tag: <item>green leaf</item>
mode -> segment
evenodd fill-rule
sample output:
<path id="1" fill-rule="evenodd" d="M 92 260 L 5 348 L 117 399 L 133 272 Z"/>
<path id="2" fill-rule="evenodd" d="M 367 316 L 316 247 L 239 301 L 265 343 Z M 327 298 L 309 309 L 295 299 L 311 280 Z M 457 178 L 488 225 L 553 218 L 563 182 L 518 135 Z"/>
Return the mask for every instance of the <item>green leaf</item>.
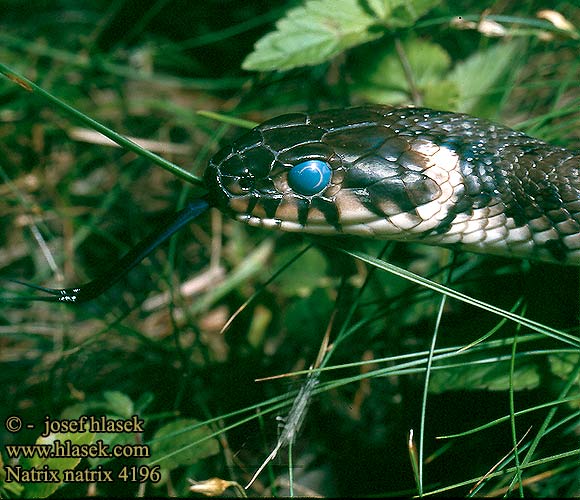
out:
<path id="1" fill-rule="evenodd" d="M 82 459 L 71 456 L 64 458 L 56 458 L 52 457 L 42 458 L 37 454 L 30 458 L 23 458 L 20 463 L 24 471 L 33 469 L 44 470 L 45 465 L 48 470 L 58 471 L 60 482 L 25 482 L 23 495 L 24 497 L 45 498 L 49 496 L 62 486 L 64 478 L 64 471 L 75 469 Z M 79 433 L 58 433 L 50 434 L 45 437 L 39 437 L 35 444 L 37 447 L 45 449 L 49 446 L 53 452 L 56 446 L 66 446 L 69 440 L 70 449 L 85 445 L 90 445 L 93 441 L 95 437 L 94 433 L 86 432 Z"/>
<path id="2" fill-rule="evenodd" d="M 367 0 L 368 5 L 378 17 L 383 20 L 383 24 L 389 28 L 401 28 L 408 27 L 414 24 L 416 20 L 421 17 L 434 7 L 442 2 L 439 0 Z"/>
<path id="3" fill-rule="evenodd" d="M 5 482 L 6 477 L 6 473 L 5 466 L 2 455 L 0 452 L 0 495 L 2 492 L 2 490 L 9 492 L 12 496 L 17 497 L 21 496 L 24 489 L 24 486 L 19 483 L 15 481 Z"/>
<path id="4" fill-rule="evenodd" d="M 242 65 L 242 69 L 259 71 L 286 70 L 301 66 L 316 65 L 331 59 L 347 49 L 376 39 L 383 35 L 386 29 L 392 29 L 409 27 L 420 17 L 442 1 L 440 0 L 368 0 L 364 2 L 357 0 L 307 0 L 304 5 L 289 10 L 285 16 L 276 23 L 276 30 L 266 35 L 257 42 L 253 52 L 247 56 Z"/>
<path id="5" fill-rule="evenodd" d="M 510 370 L 509 361 L 502 361 L 489 364 L 481 364 L 467 363 L 463 365 L 449 368 L 434 370 L 431 375 L 429 390 L 434 393 L 441 393 L 454 390 L 474 390 L 478 389 L 497 390 L 507 390 L 510 386 Z M 512 384 L 514 390 L 533 389 L 539 385 L 539 375 L 537 367 L 533 365 L 525 365 L 515 369 Z"/>
<path id="6" fill-rule="evenodd" d="M 134 413 L 138 414 L 138 415 L 142 414 L 153 401 L 155 396 L 150 392 L 144 392 L 134 404 Z"/>
<path id="7" fill-rule="evenodd" d="M 102 441 L 104 445 L 111 449 L 115 446 L 120 445 L 131 445 L 136 443 L 136 437 L 135 433 L 129 432 L 104 432 L 95 434 L 95 441 Z M 97 457 L 91 457 L 87 459 L 93 468 L 99 465 L 105 464 L 115 459 L 115 457 L 109 456 L 101 456 Z M 108 420 L 115 420 L 120 419 L 118 415 L 107 414 L 103 416 Z"/>
<path id="8" fill-rule="evenodd" d="M 451 57 L 440 45 L 412 37 L 402 41 L 402 47 L 409 64 L 414 84 L 425 99 L 425 104 L 431 107 L 449 109 L 450 105 L 457 97 L 457 90 L 454 83 L 445 80 L 451 64 Z M 409 102 L 411 98 L 411 87 L 402 65 L 400 56 L 395 49 L 394 43 L 390 43 L 377 51 L 376 46 L 373 54 L 359 58 L 356 70 L 352 73 L 359 75 L 355 85 L 358 92 L 373 101 L 395 105 Z"/>
<path id="9" fill-rule="evenodd" d="M 430 108 L 446 110 L 452 109 L 456 109 L 459 98 L 459 90 L 455 82 L 447 80 L 443 80 L 425 86 L 423 96 L 423 105 Z"/>
<path id="10" fill-rule="evenodd" d="M 130 418 L 135 412 L 133 401 L 124 393 L 117 391 L 105 391 L 103 395 L 106 407 L 112 414 L 125 418 Z"/>
<path id="11" fill-rule="evenodd" d="M 183 465 L 190 465 L 215 454 L 219 453 L 219 443 L 215 437 L 209 437 L 213 431 L 207 426 L 195 427 L 199 422 L 193 419 L 182 419 L 175 420 L 158 429 L 150 443 L 151 457 L 147 460 L 159 465 L 167 471 Z"/>
<path id="12" fill-rule="evenodd" d="M 284 291 L 284 295 L 289 297 L 296 295 L 303 297 L 309 296 L 312 292 L 312 290 L 322 286 L 324 282 L 328 282 L 328 277 L 327 262 L 324 256 L 320 250 L 316 248 L 310 248 L 297 262 L 293 263 L 291 268 L 286 272 L 282 273 L 278 279 L 276 284 L 280 289 Z M 274 261 L 272 265 L 272 269 L 278 269 L 290 260 L 298 252 L 298 248 L 292 245 L 278 249 L 274 256 Z"/>
<path id="13" fill-rule="evenodd" d="M 248 55 L 242 64 L 242 69 L 258 71 L 286 70 L 301 66 L 319 64 L 332 58 L 348 48 L 380 37 L 383 32 L 370 30 L 381 21 L 365 11 L 358 0 L 309 0 L 302 6 L 289 10 L 285 16 L 276 23 L 276 30 L 266 35 L 256 43 L 254 51 Z"/>
<path id="14" fill-rule="evenodd" d="M 574 371 L 578 370 L 578 365 L 580 361 L 580 353 L 563 353 L 548 356 L 549 365 L 552 373 L 563 380 L 568 381 L 573 374 Z M 577 374 L 575 379 L 568 395 L 569 396 L 580 395 L 580 376 Z M 580 409 L 580 396 L 579 398 L 568 402 L 567 404 L 574 409 Z"/>
<path id="15" fill-rule="evenodd" d="M 70 419 L 75 419 L 83 415 L 99 415 L 107 413 L 114 416 L 114 418 L 129 418 L 136 413 L 135 406 L 132 400 L 124 393 L 117 391 L 105 391 L 101 397 L 97 396 L 91 398 L 86 401 L 69 406 L 64 409 L 61 414 L 61 418 Z"/>
<path id="16" fill-rule="evenodd" d="M 314 290 L 312 294 L 306 298 L 297 298 L 287 305 L 284 314 L 284 324 L 289 336 L 296 342 L 300 343 L 312 338 L 322 338 L 325 329 L 331 316 L 334 303 L 327 290 L 320 288 Z"/>
<path id="17" fill-rule="evenodd" d="M 580 360 L 580 353 L 565 353 L 563 354 L 556 354 L 548 356 L 551 372 L 560 378 L 566 380 L 577 367 Z M 580 383 L 580 378 L 576 381 Z"/>
<path id="18" fill-rule="evenodd" d="M 508 71 L 513 70 L 514 63 L 517 59 L 517 53 L 521 45 L 517 40 L 504 43 L 499 43 L 487 49 L 478 51 L 464 61 L 457 64 L 450 73 L 448 79 L 456 83 L 459 90 L 459 98 L 457 111 L 473 113 L 476 109 L 486 98 L 490 99 L 491 114 L 497 107 L 497 91 L 493 88 L 500 84 L 502 79 L 507 75 Z M 477 109 L 477 115 L 485 114 L 482 109 Z"/>
<path id="19" fill-rule="evenodd" d="M 77 419 L 84 415 L 93 415 L 99 417 L 104 416 L 107 420 L 129 419 L 134 415 L 138 413 L 131 398 L 122 392 L 118 391 L 104 391 L 104 392 L 83 402 L 68 406 L 61 412 L 61 419 Z M 100 440 L 110 448 L 116 445 L 132 444 L 136 442 L 134 433 L 114 432 L 97 433 L 95 440 Z M 115 457 L 92 457 L 87 459 L 92 467 L 112 461 Z"/>

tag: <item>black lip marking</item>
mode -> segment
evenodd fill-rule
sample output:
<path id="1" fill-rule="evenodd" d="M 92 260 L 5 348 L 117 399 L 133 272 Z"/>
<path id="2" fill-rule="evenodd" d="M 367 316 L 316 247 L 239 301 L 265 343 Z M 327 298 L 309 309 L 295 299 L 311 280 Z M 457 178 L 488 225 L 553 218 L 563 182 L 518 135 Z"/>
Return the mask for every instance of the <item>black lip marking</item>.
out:
<path id="1" fill-rule="evenodd" d="M 561 240 L 556 239 L 552 239 L 545 242 L 544 246 L 550 253 L 554 259 L 560 262 L 566 261 L 568 249 Z"/>
<path id="2" fill-rule="evenodd" d="M 324 216 L 327 223 L 334 227 L 337 231 L 341 232 L 341 227 L 338 210 L 335 203 L 331 200 L 326 199 L 319 197 L 315 197 L 310 200 L 311 207 L 315 208 L 321 211 Z"/>
<path id="3" fill-rule="evenodd" d="M 294 198 L 294 202 L 297 206 L 298 218 L 298 223 L 303 226 L 307 225 L 308 218 L 308 214 L 310 207 L 310 202 L 308 199 L 300 198 Z"/>
<path id="4" fill-rule="evenodd" d="M 382 205 L 387 201 L 389 206 L 393 207 L 384 215 L 396 215 L 403 212 L 413 212 L 416 206 L 409 197 L 406 186 L 399 176 L 394 178 L 387 178 L 373 184 L 367 188 L 370 198 L 372 204 L 378 207 Z"/>
<path id="5" fill-rule="evenodd" d="M 274 218 L 277 210 L 282 200 L 282 195 L 278 195 L 275 197 L 263 197 L 261 203 L 268 218 Z"/>
<path id="6" fill-rule="evenodd" d="M 460 214 L 467 213 L 473 214 L 474 203 L 472 198 L 460 193 L 460 195 L 456 203 L 451 206 L 447 214 L 434 229 L 423 235 L 425 236 L 440 235 L 444 234 L 451 229 L 455 220 Z"/>

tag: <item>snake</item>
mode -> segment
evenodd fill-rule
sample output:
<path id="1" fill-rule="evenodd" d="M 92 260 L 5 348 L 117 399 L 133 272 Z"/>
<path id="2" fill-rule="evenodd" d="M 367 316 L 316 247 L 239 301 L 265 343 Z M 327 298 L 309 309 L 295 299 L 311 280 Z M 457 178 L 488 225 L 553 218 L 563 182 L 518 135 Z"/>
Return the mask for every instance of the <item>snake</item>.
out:
<path id="1" fill-rule="evenodd" d="M 324 235 L 339 234 L 417 242 L 453 247 L 469 251 L 580 266 L 580 153 L 558 147 L 480 118 L 459 114 L 422 108 L 394 108 L 375 105 L 313 113 L 286 114 L 263 123 L 211 158 L 205 174 L 211 204 L 240 221 L 259 227 Z"/>
<path id="2" fill-rule="evenodd" d="M 191 202 L 166 225 L 146 238 L 115 264 L 109 272 L 82 286 L 63 289 L 48 288 L 13 280 L 47 294 L 24 299 L 76 303 L 90 300 L 102 293 L 174 233 L 211 206 L 244 223 L 262 228 L 319 235 L 341 235 L 422 243 L 481 253 L 567 265 L 580 265 L 580 152 L 556 146 L 487 120 L 463 114 L 417 107 L 397 108 L 380 105 L 368 105 L 309 113 L 289 113 L 267 120 L 217 152 L 210 160 L 204 174 L 207 196 Z"/>

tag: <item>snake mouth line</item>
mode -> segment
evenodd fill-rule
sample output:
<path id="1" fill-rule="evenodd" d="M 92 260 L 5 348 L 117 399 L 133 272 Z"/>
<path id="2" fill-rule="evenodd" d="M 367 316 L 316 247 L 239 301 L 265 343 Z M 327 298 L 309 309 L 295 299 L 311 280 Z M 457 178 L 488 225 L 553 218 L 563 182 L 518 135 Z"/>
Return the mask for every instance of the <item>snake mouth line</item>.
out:
<path id="1" fill-rule="evenodd" d="M 547 232 L 531 235 L 527 227 L 512 227 L 513 220 L 506 223 L 504 215 L 492 218 L 480 217 L 467 220 L 463 217 L 453 230 L 440 234 L 433 231 L 419 235 L 396 227 L 386 219 L 377 218 L 366 223 L 356 222 L 345 223 L 338 228 L 322 223 L 310 223 L 303 225 L 298 222 L 267 218 L 262 218 L 246 214 L 237 214 L 235 218 L 239 221 L 254 227 L 325 236 L 360 236 L 369 238 L 422 243 L 466 250 L 473 252 L 520 258 L 532 258 L 557 263 L 575 262 L 580 259 L 580 249 L 571 250 L 564 259 L 557 259 L 546 240 L 549 236 Z M 490 225 L 483 222 L 498 219 Z"/>
<path id="2" fill-rule="evenodd" d="M 377 217 L 364 221 L 346 221 L 338 226 L 333 226 L 323 222 L 315 222 L 304 224 L 304 225 L 296 221 L 257 217 L 249 214 L 238 214 L 234 217 L 239 221 L 254 227 L 278 230 L 289 232 L 298 232 L 328 236 L 337 235 L 358 236 L 382 239 L 390 239 L 402 241 L 416 240 L 419 238 L 413 232 L 405 231 L 388 219 Z"/>
<path id="3" fill-rule="evenodd" d="M 416 223 L 416 219 L 410 214 L 400 214 L 394 217 L 384 217 L 376 216 L 371 218 L 350 220 L 346 219 L 338 225 L 331 225 L 323 221 L 313 221 L 302 224 L 295 220 L 282 220 L 278 218 L 261 217 L 250 214 L 238 214 L 234 217 L 239 221 L 255 227 L 293 232 L 331 236 L 336 235 L 359 236 L 377 239 L 388 239 L 400 241 L 412 241 L 436 245 L 456 247 L 475 252 L 516 257 L 531 257 L 542 260 L 562 263 L 569 259 L 577 259 L 580 254 L 578 237 L 574 235 L 564 238 L 571 250 L 565 258 L 557 258 L 551 243 L 557 235 L 553 227 L 542 231 L 533 231 L 529 225 L 517 226 L 512 218 L 505 216 L 501 203 L 495 205 L 476 209 L 470 214 L 463 213 L 456 215 L 446 231 L 438 232 L 436 224 L 431 228 Z"/>

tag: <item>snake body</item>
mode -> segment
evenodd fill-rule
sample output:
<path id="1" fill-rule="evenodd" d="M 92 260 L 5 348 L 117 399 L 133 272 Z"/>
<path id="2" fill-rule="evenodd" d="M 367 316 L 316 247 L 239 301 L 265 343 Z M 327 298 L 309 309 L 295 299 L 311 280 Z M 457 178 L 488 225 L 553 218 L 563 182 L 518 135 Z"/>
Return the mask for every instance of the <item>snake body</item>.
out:
<path id="1" fill-rule="evenodd" d="M 456 247 L 471 251 L 580 266 L 580 152 L 561 148 L 485 120 L 466 115 L 420 108 L 395 109 L 383 106 L 365 106 L 310 114 L 300 113 L 287 114 L 265 122 L 216 154 L 209 163 L 205 176 L 210 203 L 239 220 L 254 226 L 327 235 L 340 234 L 409 241 Z M 297 188 L 291 177 L 293 168 L 308 161 L 329 166 L 328 179 L 319 191 Z"/>
<path id="2" fill-rule="evenodd" d="M 265 122 L 220 151 L 210 161 L 203 177 L 208 191 L 207 199 L 194 200 L 133 248 L 102 275 L 83 285 L 67 288 L 49 288 L 16 280 L 11 280 L 36 291 L 38 295 L 0 298 L 0 302 L 36 300 L 74 304 L 89 301 L 100 295 L 174 233 L 212 206 L 253 226 L 326 235 L 344 234 L 452 246 L 471 251 L 539 260 L 570 265 L 580 265 L 580 152 L 557 147 L 502 126 L 466 115 L 420 108 L 395 109 L 383 106 L 365 106 L 310 114 L 302 113 L 287 114 Z"/>

